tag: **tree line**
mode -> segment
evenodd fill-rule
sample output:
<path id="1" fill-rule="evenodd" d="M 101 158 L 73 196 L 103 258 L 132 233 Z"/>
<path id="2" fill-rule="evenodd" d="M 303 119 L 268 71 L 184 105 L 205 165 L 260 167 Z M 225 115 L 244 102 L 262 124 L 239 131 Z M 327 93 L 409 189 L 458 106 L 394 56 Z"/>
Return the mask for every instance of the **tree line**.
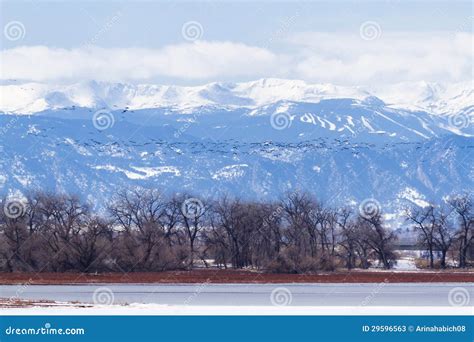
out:
<path id="1" fill-rule="evenodd" d="M 96 212 L 74 195 L 34 192 L 21 199 L 3 198 L 3 209 L 0 213 L 0 270 L 9 272 L 20 271 L 49 272 L 123 272 L 179 270 L 215 266 L 222 268 L 251 268 L 269 272 L 304 273 L 322 270 L 329 271 L 344 267 L 348 269 L 359 268 L 366 269 L 375 265 L 388 269 L 395 265 L 398 257 L 396 252 L 397 234 L 386 226 L 380 208 L 368 212 L 349 208 L 332 208 L 324 205 L 309 194 L 298 192 L 287 194 L 282 200 L 273 202 L 257 202 L 225 197 L 211 201 L 184 195 L 164 196 L 158 190 L 141 190 L 120 191 L 104 211 Z M 439 250 L 444 256 L 441 267 L 447 267 L 445 256 L 448 250 L 457 250 L 460 268 L 468 266 L 473 237 L 472 199 L 465 196 L 451 200 L 451 214 L 434 206 L 407 210 L 406 217 L 417 233 L 420 245 L 433 253 Z M 457 216 L 458 227 L 453 227 L 447 218 L 454 212 Z"/>
<path id="2" fill-rule="evenodd" d="M 447 268 L 447 257 L 450 250 L 456 257 L 457 265 L 461 268 L 468 267 L 470 262 L 474 255 L 473 251 L 474 247 L 474 210 L 472 197 L 464 195 L 462 196 L 453 196 L 444 203 L 440 205 L 429 204 L 423 207 L 417 207 L 407 208 L 405 212 L 406 219 L 411 225 L 416 233 L 418 245 L 426 251 L 428 255 L 430 268 L 438 267 L 443 268 Z M 439 258 L 434 257 L 439 253 Z"/>

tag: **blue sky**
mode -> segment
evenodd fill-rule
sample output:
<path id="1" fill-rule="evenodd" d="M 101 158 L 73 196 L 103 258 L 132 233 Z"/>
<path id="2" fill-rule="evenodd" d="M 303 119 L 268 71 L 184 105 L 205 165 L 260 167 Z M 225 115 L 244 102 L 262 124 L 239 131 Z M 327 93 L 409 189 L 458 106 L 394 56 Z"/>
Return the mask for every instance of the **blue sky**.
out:
<path id="1" fill-rule="evenodd" d="M 378 21 L 384 30 L 397 31 L 472 31 L 472 23 L 463 25 L 472 13 L 472 6 L 470 2 L 452 1 L 403 1 L 399 0 L 375 1 L 342 1 L 324 2 L 320 1 L 306 2 L 297 1 L 275 2 L 266 1 L 254 2 L 207 1 L 194 3 L 165 1 L 2 1 L 2 22 L 13 20 L 21 20 L 29 31 L 22 43 L 30 45 L 43 45 L 59 47 L 75 47 L 96 34 L 119 10 L 123 14 L 119 23 L 111 27 L 109 31 L 101 36 L 96 44 L 106 47 L 156 47 L 181 41 L 181 24 L 191 20 L 201 22 L 205 32 L 203 38 L 211 40 L 228 40 L 257 44 L 266 39 L 271 32 L 280 28 L 282 22 L 297 14 L 299 19 L 292 24 L 292 31 L 310 31 L 347 32 L 358 30 L 360 23 L 369 20 Z M 17 43 L 6 41 L 4 47 L 14 47 Z"/>
<path id="2" fill-rule="evenodd" d="M 118 54 L 125 65 L 130 62 L 129 75 L 115 66 L 107 71 L 110 76 L 96 75 L 100 79 L 193 84 L 217 80 L 236 81 L 262 77 L 300 78 L 313 82 L 329 82 L 354 84 L 372 82 L 398 82 L 406 79 L 453 82 L 466 80 L 472 70 L 472 50 L 472 35 L 473 15 L 471 1 L 446 1 L 442 2 L 389 0 L 385 1 L 336 1 L 330 2 L 312 1 L 250 2 L 210 1 L 204 2 L 154 1 L 2 1 L 1 24 L 5 29 L 9 23 L 21 23 L 22 39 L 8 39 L 4 32 L 2 39 L 2 79 L 16 78 L 43 81 L 71 81 L 93 78 L 95 70 L 71 71 L 65 66 L 63 78 L 52 71 L 50 75 L 46 72 L 54 67 L 50 62 L 56 58 L 59 65 L 70 59 L 71 67 L 84 64 L 97 65 Z M 406 70 L 406 65 L 411 63 L 408 49 L 413 47 L 414 67 L 425 68 L 419 56 L 426 56 L 431 70 Z M 360 36 L 363 23 L 372 23 L 377 31 L 374 39 Z M 198 39 L 183 36 L 185 23 L 191 23 L 198 32 Z M 387 72 L 379 65 L 365 76 L 367 66 L 380 59 L 387 60 Z M 33 71 L 28 75 L 28 62 L 38 63 L 36 67 L 46 69 L 41 75 Z M 142 61 L 143 69 L 131 62 L 137 56 L 149 56 L 148 61 Z M 333 77 L 328 73 L 313 69 L 336 68 Z M 191 72 L 184 66 L 178 65 L 176 61 L 195 65 Z M 354 69 L 354 75 L 345 80 L 344 74 Z M 245 54 L 246 61 L 238 59 L 239 55 Z M 399 58 L 394 51 L 397 48 L 401 49 Z M 208 60 L 201 59 L 203 49 Z M 434 60 L 437 49 L 440 61 Z M 446 64 L 453 70 L 445 72 Z M 218 67 L 211 66 L 217 60 Z M 28 55 L 35 59 L 27 60 Z"/>

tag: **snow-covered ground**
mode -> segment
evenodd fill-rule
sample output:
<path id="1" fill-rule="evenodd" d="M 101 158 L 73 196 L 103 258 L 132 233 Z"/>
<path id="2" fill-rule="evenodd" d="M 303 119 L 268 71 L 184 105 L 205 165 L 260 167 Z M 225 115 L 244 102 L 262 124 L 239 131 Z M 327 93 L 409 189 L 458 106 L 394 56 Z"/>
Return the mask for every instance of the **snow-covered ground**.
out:
<path id="1" fill-rule="evenodd" d="M 420 307 L 396 306 L 312 306 L 308 307 L 296 306 L 205 306 L 171 305 L 143 304 L 134 303 L 129 305 L 101 305 L 86 307 L 82 307 L 68 304 L 48 307 L 39 306 L 26 308 L 0 309 L 0 316 L 3 315 L 473 315 L 473 307 L 418 306 Z"/>
<path id="2" fill-rule="evenodd" d="M 397 264 L 394 267 L 395 270 L 404 271 L 406 271 L 411 270 L 409 271 L 417 270 L 415 263 L 414 258 L 410 257 L 403 257 L 397 260 Z"/>

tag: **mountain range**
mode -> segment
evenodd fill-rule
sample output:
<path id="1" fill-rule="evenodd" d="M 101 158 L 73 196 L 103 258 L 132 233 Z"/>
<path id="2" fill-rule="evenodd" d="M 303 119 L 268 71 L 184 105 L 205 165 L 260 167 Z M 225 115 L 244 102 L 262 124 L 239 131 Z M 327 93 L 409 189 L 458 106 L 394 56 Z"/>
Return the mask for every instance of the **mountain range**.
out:
<path id="1" fill-rule="evenodd" d="M 70 85 L 27 83 L 11 80 L 0 85 L 0 191 L 5 195 L 20 195 L 30 189 L 45 189 L 79 194 L 99 208 L 103 208 L 117 190 L 133 186 L 155 187 L 169 193 L 184 192 L 203 197 L 213 197 L 224 194 L 251 199 L 278 199 L 286 193 L 300 189 L 314 193 L 320 200 L 331 205 L 357 205 L 367 199 L 374 199 L 379 203 L 388 220 L 399 218 L 400 211 L 407 205 L 425 205 L 431 201 L 438 202 L 454 193 L 472 192 L 474 188 L 474 166 L 472 162 L 474 147 L 473 111 L 474 95 L 472 83 L 444 85 L 422 82 L 381 87 L 343 87 L 327 84 L 308 84 L 302 81 L 270 79 L 241 83 L 215 83 L 190 87 L 87 82 Z"/>

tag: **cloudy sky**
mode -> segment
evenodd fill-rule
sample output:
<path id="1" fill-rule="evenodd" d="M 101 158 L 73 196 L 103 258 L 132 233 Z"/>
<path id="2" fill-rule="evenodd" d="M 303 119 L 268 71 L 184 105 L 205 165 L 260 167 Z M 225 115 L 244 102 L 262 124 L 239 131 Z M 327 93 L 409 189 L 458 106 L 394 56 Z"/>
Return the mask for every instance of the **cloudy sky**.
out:
<path id="1" fill-rule="evenodd" d="M 3 30 L 1 45 L 1 80 L 33 81 L 63 83 L 91 80 L 149 83 L 194 85 L 214 81 L 244 81 L 267 77 L 299 79 L 314 83 L 327 82 L 344 85 L 374 85 L 425 80 L 445 83 L 467 81 L 472 78 L 473 34 L 474 16 L 471 1 L 354 1 L 287 1 L 283 2 L 217 1 L 196 2 L 168 1 L 36 1 L 1 1 L 1 22 Z"/>

